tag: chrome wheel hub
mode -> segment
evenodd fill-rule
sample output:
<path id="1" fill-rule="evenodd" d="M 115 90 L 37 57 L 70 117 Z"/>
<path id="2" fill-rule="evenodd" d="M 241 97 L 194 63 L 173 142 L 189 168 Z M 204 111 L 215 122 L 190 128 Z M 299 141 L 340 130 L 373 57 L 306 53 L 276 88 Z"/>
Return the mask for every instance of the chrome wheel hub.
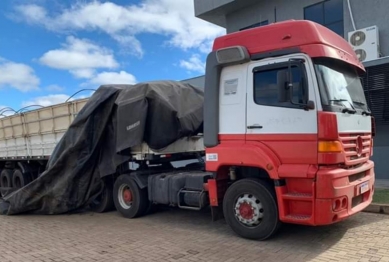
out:
<path id="1" fill-rule="evenodd" d="M 236 202 L 234 212 L 235 210 L 235 215 L 239 222 L 245 225 L 246 226 L 257 226 L 261 221 L 263 217 L 264 213 L 263 207 L 262 204 L 254 195 L 250 194 L 244 194 L 240 196 L 239 196 Z"/>

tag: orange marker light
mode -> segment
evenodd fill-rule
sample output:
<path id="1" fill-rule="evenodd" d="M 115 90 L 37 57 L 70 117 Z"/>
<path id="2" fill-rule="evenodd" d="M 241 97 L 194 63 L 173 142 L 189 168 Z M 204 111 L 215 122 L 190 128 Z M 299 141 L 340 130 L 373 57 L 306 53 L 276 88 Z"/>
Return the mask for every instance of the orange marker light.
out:
<path id="1" fill-rule="evenodd" d="M 338 141 L 319 141 L 318 146 L 318 152 L 342 152 L 342 146 L 340 142 Z"/>

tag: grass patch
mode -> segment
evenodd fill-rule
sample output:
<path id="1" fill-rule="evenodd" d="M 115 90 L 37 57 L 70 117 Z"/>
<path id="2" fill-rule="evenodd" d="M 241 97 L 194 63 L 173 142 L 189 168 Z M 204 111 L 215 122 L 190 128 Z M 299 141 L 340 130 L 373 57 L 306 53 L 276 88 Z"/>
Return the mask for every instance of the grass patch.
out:
<path id="1" fill-rule="evenodd" d="M 389 189 L 375 189 L 375 191 L 373 197 L 373 203 L 385 204 L 389 204 Z"/>

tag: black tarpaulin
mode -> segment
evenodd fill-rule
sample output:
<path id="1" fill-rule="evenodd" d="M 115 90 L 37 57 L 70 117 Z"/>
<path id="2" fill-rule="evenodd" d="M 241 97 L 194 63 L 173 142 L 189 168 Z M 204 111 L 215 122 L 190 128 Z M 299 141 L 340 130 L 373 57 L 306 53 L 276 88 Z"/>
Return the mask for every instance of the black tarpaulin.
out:
<path id="1" fill-rule="evenodd" d="M 153 149 L 158 150 L 168 146 L 179 138 L 190 136 L 198 132 L 203 122 L 203 91 L 184 83 L 169 81 L 158 81 L 156 82 L 142 83 L 130 88 L 123 90 L 119 95 L 116 102 L 118 106 L 117 115 L 118 119 L 117 124 L 117 151 L 126 154 L 126 150 L 139 144 L 144 141 Z"/>
<path id="2" fill-rule="evenodd" d="M 59 214 L 74 211 L 87 205 L 92 201 L 102 184 L 94 182 L 96 177 L 102 177 L 116 173 L 117 166 L 129 160 L 131 147 L 141 144 L 144 140 L 153 150 L 160 150 L 181 138 L 195 134 L 201 130 L 203 119 L 203 92 L 189 84 L 173 81 L 158 81 L 132 85 L 107 85 L 99 87 L 84 107 L 79 113 L 53 152 L 45 170 L 40 177 L 24 187 L 12 193 L 0 200 L 0 213 L 10 215 L 29 212 L 40 214 Z"/>

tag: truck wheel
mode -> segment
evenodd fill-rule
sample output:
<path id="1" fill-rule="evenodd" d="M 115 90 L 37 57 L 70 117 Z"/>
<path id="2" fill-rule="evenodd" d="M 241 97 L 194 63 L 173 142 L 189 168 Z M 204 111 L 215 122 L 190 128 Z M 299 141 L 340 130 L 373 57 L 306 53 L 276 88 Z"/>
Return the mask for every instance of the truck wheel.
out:
<path id="1" fill-rule="evenodd" d="M 0 177 L 0 187 L 11 188 L 12 186 L 12 171 L 9 169 L 5 169 L 1 172 Z"/>
<path id="2" fill-rule="evenodd" d="M 115 182 L 113 191 L 115 207 L 124 217 L 129 218 L 133 218 L 141 216 L 146 213 L 149 206 L 148 193 L 146 188 L 140 189 L 134 180 L 128 175 L 120 175 Z"/>
<path id="3" fill-rule="evenodd" d="M 98 196 L 96 198 L 90 205 L 90 209 L 94 212 L 99 213 L 110 211 L 114 208 L 113 193 L 113 186 L 111 182 L 107 180 L 101 179 L 102 186 L 103 188 L 101 194 Z"/>
<path id="4" fill-rule="evenodd" d="M 223 211 L 227 224 L 231 227 L 234 232 L 244 238 L 258 240 L 264 240 L 270 237 L 276 233 L 280 225 L 278 214 L 278 210 L 276 201 L 276 197 L 269 185 L 264 181 L 257 179 L 243 179 L 236 182 L 228 188 L 223 201 Z"/>
<path id="5" fill-rule="evenodd" d="M 18 188 L 18 189 L 23 187 L 31 182 L 30 179 L 30 175 L 25 173 L 22 173 L 22 171 L 18 169 L 16 169 L 13 174 L 12 179 L 13 184 L 14 188 Z"/>

